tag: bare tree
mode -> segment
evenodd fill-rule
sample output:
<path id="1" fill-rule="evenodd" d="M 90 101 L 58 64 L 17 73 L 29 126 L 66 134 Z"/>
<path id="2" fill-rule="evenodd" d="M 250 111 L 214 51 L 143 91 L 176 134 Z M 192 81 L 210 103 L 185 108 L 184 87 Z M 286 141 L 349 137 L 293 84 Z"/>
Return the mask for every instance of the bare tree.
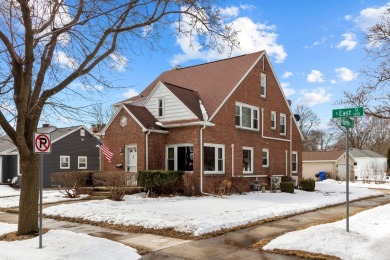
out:
<path id="1" fill-rule="evenodd" d="M 317 127 L 318 127 L 320 123 L 320 119 L 318 117 L 311 109 L 311 108 L 304 105 L 299 105 L 294 109 L 294 113 L 299 115 L 300 118 L 298 122 L 298 126 L 300 129 L 304 138 L 303 143 L 303 149 L 306 150 L 312 151 L 313 150 L 317 150 L 316 148 L 319 135 L 316 134 L 320 132 L 319 131 L 315 131 Z"/>
<path id="2" fill-rule="evenodd" d="M 91 125 L 94 125 L 96 128 L 96 130 L 99 130 L 103 128 L 108 122 L 114 113 L 114 110 L 112 106 L 106 107 L 104 107 L 104 104 L 100 103 L 96 103 L 91 105 L 91 111 L 92 119 L 95 121 L 91 122 Z"/>
<path id="3" fill-rule="evenodd" d="M 363 70 L 363 75 L 367 76 L 367 81 L 360 86 L 357 91 L 350 92 L 348 91 L 344 92 L 344 99 L 339 103 L 349 104 L 358 107 L 365 107 L 365 114 L 381 118 L 386 118 L 390 119 L 390 91 L 389 87 L 390 79 L 390 7 L 381 17 L 381 22 L 367 29 L 366 38 L 366 51 L 369 61 L 366 65 L 367 69 Z"/>
<path id="4" fill-rule="evenodd" d="M 128 0 L 124 1 L 86 0 L 67 1 L 63 0 L 9 0 L 0 2 L 0 98 L 0 125 L 17 147 L 20 155 L 20 169 L 23 176 L 19 207 L 18 236 L 38 231 L 38 175 L 39 169 L 38 156 L 33 153 L 33 136 L 43 112 L 49 106 L 53 109 L 73 109 L 65 106 L 58 93 L 80 94 L 68 86 L 77 80 L 87 86 L 99 84 L 104 87 L 109 87 L 109 82 L 101 72 L 114 67 L 123 57 L 120 53 L 135 53 L 140 45 L 155 49 L 160 49 L 159 40 L 164 29 L 175 27 L 175 33 L 183 37 L 197 37 L 202 40 L 203 46 L 222 51 L 225 45 L 230 48 L 237 46 L 236 33 L 228 26 L 222 25 L 222 18 L 212 0 Z"/>

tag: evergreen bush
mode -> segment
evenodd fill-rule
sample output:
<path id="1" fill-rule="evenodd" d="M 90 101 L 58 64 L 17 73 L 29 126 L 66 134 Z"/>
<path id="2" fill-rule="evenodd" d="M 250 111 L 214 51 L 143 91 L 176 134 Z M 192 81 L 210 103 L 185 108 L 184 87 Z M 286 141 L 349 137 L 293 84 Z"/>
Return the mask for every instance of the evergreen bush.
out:
<path id="1" fill-rule="evenodd" d="M 294 182 L 289 181 L 285 182 L 283 180 L 280 184 L 280 188 L 281 192 L 294 193 Z"/>
<path id="2" fill-rule="evenodd" d="M 299 188 L 300 190 L 309 191 L 314 191 L 315 189 L 315 180 L 311 179 L 303 179 L 305 180 L 301 180 L 299 184 Z"/>
<path id="3" fill-rule="evenodd" d="M 146 170 L 144 171 L 140 171 L 138 175 L 138 182 L 139 186 L 144 187 L 148 191 L 157 194 L 165 195 L 177 193 L 183 193 L 184 189 L 183 172 L 179 171 L 152 170 Z"/>

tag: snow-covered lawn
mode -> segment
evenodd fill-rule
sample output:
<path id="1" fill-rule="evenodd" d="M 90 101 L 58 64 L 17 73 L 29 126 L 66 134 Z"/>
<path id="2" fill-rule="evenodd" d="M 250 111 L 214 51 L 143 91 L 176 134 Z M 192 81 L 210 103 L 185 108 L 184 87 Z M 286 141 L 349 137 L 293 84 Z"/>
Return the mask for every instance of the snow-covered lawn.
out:
<path id="1" fill-rule="evenodd" d="M 65 204 L 53 206 L 44 209 L 44 214 L 50 216 L 77 218 L 91 221 L 132 226 L 140 226 L 154 229 L 171 228 L 179 232 L 184 232 L 196 236 L 212 232 L 235 227 L 265 219 L 298 213 L 345 202 L 345 183 L 339 183 L 329 180 L 330 181 L 316 182 L 316 192 L 306 192 L 295 189 L 295 194 L 283 193 L 268 193 L 255 192 L 244 195 L 233 195 L 222 198 L 216 197 L 184 197 L 144 198 L 138 195 L 125 196 L 125 201 L 117 202 L 109 200 L 80 202 L 69 205 Z M 364 188 L 350 187 L 350 200 L 382 194 L 376 191 Z"/>
<path id="2" fill-rule="evenodd" d="M 33 260 L 44 259 L 78 259 L 82 260 L 109 259 L 140 259 L 141 257 L 133 248 L 125 246 L 125 245 L 102 238 L 93 237 L 85 234 L 81 234 L 62 230 L 51 230 L 42 236 L 43 248 L 39 249 L 39 236 L 31 239 L 11 242 L 0 241 L 0 259 L 29 259 Z M 16 231 L 17 227 L 15 224 L 0 223 L 0 235 L 11 232 Z"/>
<path id="3" fill-rule="evenodd" d="M 361 187 L 371 188 L 374 189 L 382 189 L 389 190 L 390 188 L 390 182 L 383 183 L 379 184 L 380 183 L 376 184 L 372 181 L 369 183 L 364 183 L 360 181 L 356 182 L 350 182 L 350 186 Z"/>
<path id="4" fill-rule="evenodd" d="M 5 185 L 1 185 L 0 188 L 0 208 L 7 208 L 18 207 L 19 205 L 19 197 L 20 191 Z M 43 202 L 44 204 L 48 203 L 52 203 L 64 201 L 74 200 L 78 200 L 82 198 L 84 198 L 87 196 L 82 196 L 79 198 L 71 199 L 66 197 L 61 193 L 57 190 L 44 190 L 43 193 Z"/>
<path id="5" fill-rule="evenodd" d="M 366 259 L 387 260 L 390 256 L 390 248 L 387 243 L 390 239 L 390 204 L 381 206 L 362 212 L 350 217 L 349 228 L 350 233 L 346 232 L 346 224 L 345 220 L 333 223 L 314 226 L 303 230 L 287 233 L 273 240 L 263 248 L 266 250 L 280 249 L 289 250 L 300 250 L 313 253 L 318 253 L 336 256 L 343 259 Z"/>

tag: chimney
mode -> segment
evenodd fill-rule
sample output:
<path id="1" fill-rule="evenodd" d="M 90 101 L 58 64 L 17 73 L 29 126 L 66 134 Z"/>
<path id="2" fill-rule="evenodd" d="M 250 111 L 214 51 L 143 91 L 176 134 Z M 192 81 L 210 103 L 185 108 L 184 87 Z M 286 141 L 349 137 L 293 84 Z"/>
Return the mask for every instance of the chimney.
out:
<path id="1" fill-rule="evenodd" d="M 41 127 L 50 127 L 50 124 L 45 123 L 41 125 L 43 126 Z"/>

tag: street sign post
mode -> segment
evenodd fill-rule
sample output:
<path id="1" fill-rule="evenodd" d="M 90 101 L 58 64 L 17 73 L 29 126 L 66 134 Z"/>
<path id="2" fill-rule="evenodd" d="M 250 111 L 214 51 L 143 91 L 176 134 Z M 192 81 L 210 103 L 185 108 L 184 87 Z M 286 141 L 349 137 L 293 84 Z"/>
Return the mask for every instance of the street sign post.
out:
<path id="1" fill-rule="evenodd" d="M 51 134 L 41 133 L 34 133 L 34 153 L 39 154 L 40 167 L 39 176 L 39 230 L 39 247 L 41 250 L 42 246 L 42 228 L 43 218 L 42 214 L 43 194 L 43 154 L 51 153 Z"/>
<path id="2" fill-rule="evenodd" d="M 332 118 L 352 117 L 363 116 L 364 114 L 364 108 L 362 107 L 356 107 L 358 108 L 354 108 L 336 109 L 332 110 Z"/>
<path id="3" fill-rule="evenodd" d="M 332 118 L 340 118 L 341 120 L 341 126 L 344 126 L 346 131 L 346 231 L 349 232 L 349 128 L 353 128 L 354 126 L 354 120 L 349 118 L 350 117 L 359 117 L 364 115 L 364 108 L 362 107 L 355 107 L 357 108 L 352 108 L 336 109 L 332 110 Z"/>
<path id="4" fill-rule="evenodd" d="M 341 126 L 343 126 L 349 128 L 353 128 L 354 126 L 354 122 L 355 122 L 354 120 L 349 118 L 343 118 L 345 117 L 341 118 Z"/>

